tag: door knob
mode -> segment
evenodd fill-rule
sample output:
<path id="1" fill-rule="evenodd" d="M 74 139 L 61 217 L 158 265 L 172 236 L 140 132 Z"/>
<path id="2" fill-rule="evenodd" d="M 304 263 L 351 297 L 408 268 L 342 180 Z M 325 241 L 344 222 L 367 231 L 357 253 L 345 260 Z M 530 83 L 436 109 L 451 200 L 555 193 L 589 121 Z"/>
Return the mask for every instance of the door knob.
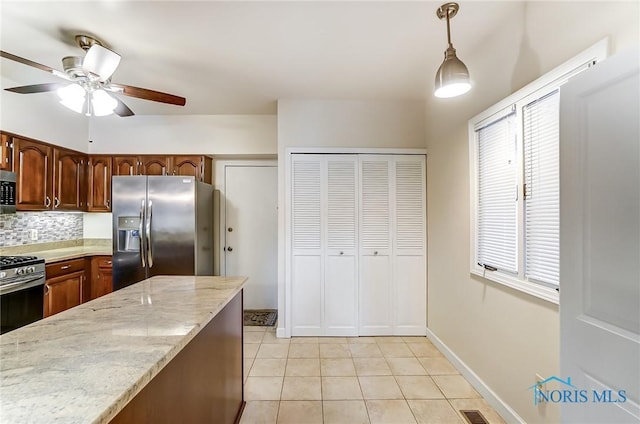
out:
<path id="1" fill-rule="evenodd" d="M 228 230 L 226 231 L 231 232 L 233 231 L 233 228 L 232 227 L 228 227 Z"/>
<path id="2" fill-rule="evenodd" d="M 234 249 L 231 247 L 227 247 L 227 251 L 230 252 Z"/>

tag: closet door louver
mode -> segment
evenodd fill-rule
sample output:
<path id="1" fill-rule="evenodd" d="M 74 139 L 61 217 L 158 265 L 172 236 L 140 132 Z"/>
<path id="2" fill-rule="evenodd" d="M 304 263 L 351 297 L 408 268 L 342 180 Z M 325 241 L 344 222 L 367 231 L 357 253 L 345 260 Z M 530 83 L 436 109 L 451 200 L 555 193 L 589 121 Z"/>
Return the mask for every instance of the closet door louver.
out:
<path id="1" fill-rule="evenodd" d="M 362 186 L 361 201 L 361 225 L 360 230 L 361 248 L 368 253 L 376 251 L 380 254 L 387 254 L 390 246 L 390 208 L 389 161 L 383 158 L 367 157 L 360 161 Z"/>
<path id="2" fill-rule="evenodd" d="M 393 259 L 393 273 L 395 304 L 393 309 L 395 314 L 393 324 L 394 334 L 402 334 L 423 335 L 426 327 L 426 219 L 425 160 L 424 156 L 398 156 L 394 158 L 395 168 L 395 185 L 393 231 L 394 238 Z"/>
<path id="3" fill-rule="evenodd" d="M 293 335 L 320 334 L 322 323 L 322 281 L 323 277 L 322 256 L 322 242 L 321 221 L 322 217 L 321 198 L 321 181 L 322 157 L 311 155 L 294 155 L 292 163 L 292 229 L 292 262 L 291 266 L 292 274 L 292 309 Z"/>
<path id="4" fill-rule="evenodd" d="M 357 168 L 357 157 L 353 155 L 340 156 L 336 155 L 326 155 L 326 246 L 324 258 L 325 263 L 323 331 L 325 335 L 340 336 L 357 336 L 357 258 L 356 254 L 357 242 L 357 195 L 358 191 Z"/>
<path id="5" fill-rule="evenodd" d="M 293 250 L 321 249 L 321 189 L 320 185 L 321 175 L 321 163 L 319 159 L 314 160 L 294 160 L 293 165 Z"/>
<path id="6" fill-rule="evenodd" d="M 392 306 L 392 279 L 390 249 L 391 245 L 390 235 L 391 231 L 391 202 L 390 195 L 391 188 L 390 179 L 392 162 L 388 156 L 362 155 L 359 162 L 361 187 L 360 198 L 360 242 L 359 269 L 360 273 L 359 296 L 359 335 L 392 335 Z"/>

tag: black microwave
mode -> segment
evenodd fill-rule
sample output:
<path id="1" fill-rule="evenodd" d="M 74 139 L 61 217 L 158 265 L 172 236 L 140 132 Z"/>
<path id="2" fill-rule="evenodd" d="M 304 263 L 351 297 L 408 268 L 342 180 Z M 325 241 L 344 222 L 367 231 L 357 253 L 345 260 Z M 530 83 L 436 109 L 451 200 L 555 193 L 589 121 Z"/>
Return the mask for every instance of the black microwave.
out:
<path id="1" fill-rule="evenodd" d="M 16 212 L 16 174 L 12 172 L 0 170 L 0 214 L 8 214 Z"/>

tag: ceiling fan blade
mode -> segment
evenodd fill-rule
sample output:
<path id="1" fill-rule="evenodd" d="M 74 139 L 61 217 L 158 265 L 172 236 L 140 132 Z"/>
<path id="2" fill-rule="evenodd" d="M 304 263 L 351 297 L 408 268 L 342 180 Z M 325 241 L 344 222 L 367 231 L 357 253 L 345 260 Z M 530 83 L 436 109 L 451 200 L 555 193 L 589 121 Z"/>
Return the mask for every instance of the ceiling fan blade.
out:
<path id="1" fill-rule="evenodd" d="M 10 88 L 4 90 L 22 94 L 28 94 L 46 92 L 54 91 L 65 86 L 65 84 L 55 83 L 42 83 L 44 84 L 39 84 L 23 86 L 16 87 Z"/>
<path id="2" fill-rule="evenodd" d="M 187 103 L 185 98 L 157 91 L 121 84 L 111 83 L 108 89 L 112 91 L 132 97 L 153 101 L 183 106 Z"/>
<path id="3" fill-rule="evenodd" d="M 12 54 L 4 51 L 0 51 L 0 57 L 2 57 L 20 63 L 39 69 L 52 74 L 56 76 L 68 80 L 72 80 L 69 76 L 63 72 L 57 70 L 50 67 Z"/>
<path id="4" fill-rule="evenodd" d="M 119 99 L 116 98 L 116 99 L 118 103 L 115 109 L 114 108 L 114 113 L 121 117 L 133 116 L 134 112 L 123 102 Z"/>

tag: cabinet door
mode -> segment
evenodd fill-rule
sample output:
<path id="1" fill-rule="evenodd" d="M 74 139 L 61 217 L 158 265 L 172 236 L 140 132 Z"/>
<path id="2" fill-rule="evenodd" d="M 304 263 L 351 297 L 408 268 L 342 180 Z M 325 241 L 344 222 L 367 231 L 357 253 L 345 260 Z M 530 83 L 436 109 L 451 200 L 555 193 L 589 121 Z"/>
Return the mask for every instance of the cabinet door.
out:
<path id="1" fill-rule="evenodd" d="M 112 256 L 97 256 L 92 258 L 91 263 L 92 272 L 91 279 L 89 301 L 112 292 Z"/>
<path id="2" fill-rule="evenodd" d="M 212 182 L 212 159 L 205 156 L 175 156 L 172 158 L 173 168 L 172 174 L 175 175 L 194 176 L 199 181 L 210 183 Z"/>
<path id="3" fill-rule="evenodd" d="M 391 216 L 390 209 L 391 203 L 390 173 L 391 162 L 389 158 L 384 156 L 364 155 L 359 157 L 360 173 L 359 225 L 360 249 L 359 302 L 359 335 L 387 335 L 393 333 L 393 311 L 391 259 Z"/>
<path id="4" fill-rule="evenodd" d="M 47 317 L 63 311 L 70 308 L 78 305 L 82 303 L 82 292 L 85 275 L 85 271 L 77 271 L 72 273 L 52 278 L 47 280 L 45 285 L 44 304 L 44 316 Z"/>
<path id="5" fill-rule="evenodd" d="M 137 156 L 117 156 L 113 158 L 113 175 L 116 176 L 139 175 L 139 160 Z"/>
<path id="6" fill-rule="evenodd" d="M 112 158 L 109 156 L 90 156 L 88 164 L 88 179 L 87 202 L 87 207 L 88 211 L 108 212 L 111 211 L 111 188 L 112 166 Z"/>
<path id="7" fill-rule="evenodd" d="M 54 151 L 54 190 L 53 209 L 58 210 L 81 210 L 86 209 L 86 186 L 85 182 L 86 176 L 85 169 L 87 156 L 70 150 L 56 148 Z"/>
<path id="8" fill-rule="evenodd" d="M 17 210 L 26 210 L 30 211 L 47 210 L 52 206 L 53 196 L 53 161 L 52 156 L 53 152 L 50 146 L 13 137 L 12 141 L 13 147 L 13 170 L 16 174 L 17 182 L 17 193 L 16 206 Z"/>
<path id="9" fill-rule="evenodd" d="M 292 166 L 292 258 L 291 270 L 292 274 L 292 316 L 292 335 L 322 335 L 322 306 L 324 301 L 322 285 L 323 277 L 321 220 L 322 216 L 321 199 L 321 177 L 322 159 L 312 155 L 294 155 Z"/>
<path id="10" fill-rule="evenodd" d="M 0 170 L 6 170 L 11 171 L 12 167 L 11 158 L 11 137 L 6 134 L 0 134 Z"/>
<path id="11" fill-rule="evenodd" d="M 404 335 L 426 335 L 426 191 L 425 160 L 424 156 L 396 156 L 394 160 L 395 185 L 393 231 L 394 286 L 395 302 L 394 333 Z"/>
<path id="12" fill-rule="evenodd" d="M 166 175 L 170 174 L 171 166 L 171 157 L 161 156 L 140 156 L 141 169 L 140 174 L 143 175 Z"/>
<path id="13" fill-rule="evenodd" d="M 357 206 L 358 202 L 357 195 L 358 190 L 357 177 L 357 157 L 352 155 L 346 156 L 326 155 L 326 183 L 322 185 L 326 188 L 326 199 L 323 206 L 323 212 L 326 217 L 325 234 L 326 245 L 324 261 L 325 275 L 323 283 L 324 291 L 324 335 L 357 336 L 357 312 L 358 308 L 357 287 Z"/>

